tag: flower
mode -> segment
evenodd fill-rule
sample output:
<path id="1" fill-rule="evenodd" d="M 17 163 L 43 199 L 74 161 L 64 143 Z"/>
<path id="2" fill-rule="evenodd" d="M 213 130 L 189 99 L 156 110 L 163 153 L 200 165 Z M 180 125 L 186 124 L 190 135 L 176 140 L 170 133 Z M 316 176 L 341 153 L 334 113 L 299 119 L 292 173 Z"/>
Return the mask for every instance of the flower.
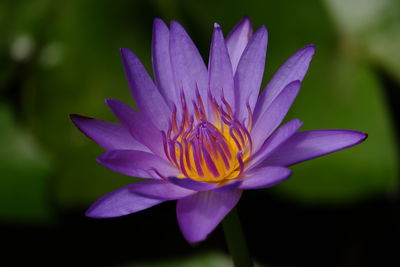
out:
<path id="1" fill-rule="evenodd" d="M 298 132 L 303 122 L 295 118 L 278 128 L 299 91 L 315 49 L 313 45 L 305 46 L 290 57 L 270 80 L 263 92 L 259 95 L 264 69 L 268 34 L 264 26 L 253 33 L 250 19 L 245 16 L 225 38 L 219 25 L 214 24 L 209 60 L 207 68 L 196 47 L 182 26 L 177 21 L 172 21 L 169 29 L 161 19 L 155 19 L 153 28 L 152 59 L 155 82 L 148 74 L 136 55 L 124 47 L 120 50 L 131 93 L 140 112 L 114 99 L 106 99 L 107 104 L 121 123 L 114 123 L 72 114 L 71 119 L 80 130 L 106 150 L 96 161 L 112 170 L 125 175 L 149 179 L 125 186 L 102 197 L 88 209 L 86 216 L 98 218 L 116 217 L 140 211 L 169 200 L 177 200 L 177 217 L 180 228 L 187 241 L 196 242 L 203 241 L 238 202 L 244 190 L 270 187 L 287 179 L 292 174 L 288 166 L 358 144 L 368 136 L 364 133 L 350 130 L 319 130 Z"/>

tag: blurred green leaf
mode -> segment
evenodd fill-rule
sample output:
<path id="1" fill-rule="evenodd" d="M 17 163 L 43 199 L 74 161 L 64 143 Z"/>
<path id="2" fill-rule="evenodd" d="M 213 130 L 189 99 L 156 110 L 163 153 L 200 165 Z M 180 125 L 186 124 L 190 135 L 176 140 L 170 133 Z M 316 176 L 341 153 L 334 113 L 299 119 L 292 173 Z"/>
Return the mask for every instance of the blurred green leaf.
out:
<path id="1" fill-rule="evenodd" d="M 51 219 L 50 207 L 47 201 L 49 185 L 48 177 L 50 168 L 50 163 L 47 157 L 37 146 L 31 134 L 18 127 L 13 120 L 10 110 L 4 105 L 0 105 L 0 178 L 0 212 L 0 216 L 3 221 L 8 221 L 13 222 L 17 221 L 22 222 L 45 222 Z"/>
<path id="2" fill-rule="evenodd" d="M 400 43 L 400 1 L 396 0 L 350 0 L 346 1 L 334 0 L 325 0 L 327 6 L 335 21 L 342 40 L 350 53 L 370 58 L 372 62 L 385 68 L 387 72 L 392 74 L 400 83 L 400 55 L 399 51 Z M 363 49 L 365 53 L 362 55 Z"/>

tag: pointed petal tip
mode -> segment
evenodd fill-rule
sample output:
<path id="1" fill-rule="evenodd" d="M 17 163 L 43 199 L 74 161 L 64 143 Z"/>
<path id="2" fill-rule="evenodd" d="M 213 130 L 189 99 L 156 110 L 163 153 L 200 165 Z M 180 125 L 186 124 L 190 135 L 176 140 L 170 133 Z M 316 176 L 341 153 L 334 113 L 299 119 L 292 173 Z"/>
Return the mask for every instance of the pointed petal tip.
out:
<path id="1" fill-rule="evenodd" d="M 297 118 L 296 118 L 292 120 L 293 122 L 294 123 L 300 126 L 301 126 L 305 123 L 304 122 Z"/>
<path id="2" fill-rule="evenodd" d="M 155 19 L 154 17 L 153 24 L 153 25 L 158 24 L 162 24 L 166 25 L 164 21 L 160 18 L 156 17 Z"/>
<path id="3" fill-rule="evenodd" d="M 287 84 L 285 87 L 296 87 L 296 88 L 301 86 L 302 81 L 298 80 L 294 80 L 296 81 L 293 81 Z"/>
<path id="4" fill-rule="evenodd" d="M 307 45 L 300 50 L 298 50 L 304 53 L 309 53 L 311 57 L 315 54 L 316 48 L 317 47 L 313 44 L 308 44 L 310 45 Z"/>
<path id="5" fill-rule="evenodd" d="M 104 163 L 104 158 L 105 158 L 104 154 L 103 154 L 99 156 L 95 159 L 97 163 L 99 163 L 101 165 L 105 164 Z"/>
<path id="6" fill-rule="evenodd" d="M 84 116 L 83 115 L 75 114 L 69 114 L 69 117 L 72 122 L 80 131 L 84 132 L 81 127 L 81 124 L 86 121 L 93 120 L 93 118 Z"/>
<path id="7" fill-rule="evenodd" d="M 183 235 L 186 241 L 191 244 L 197 244 L 202 242 L 207 239 L 207 237 L 212 233 L 210 233 L 206 235 L 201 238 L 193 238 L 192 236 L 188 236 L 184 234 Z"/>
<path id="8" fill-rule="evenodd" d="M 171 31 L 173 30 L 184 29 L 184 28 L 178 21 L 174 20 L 173 19 L 170 23 L 170 27 Z"/>
<path id="9" fill-rule="evenodd" d="M 157 31 L 165 31 L 169 32 L 168 26 L 167 25 L 163 20 L 159 18 L 155 18 L 153 21 L 153 37 L 154 35 Z"/>
<path id="10" fill-rule="evenodd" d="M 84 213 L 86 217 L 96 219 L 106 219 L 110 218 L 124 216 L 122 215 L 108 216 L 104 213 L 100 211 L 102 210 L 98 208 L 99 205 L 102 198 L 100 198 L 100 199 L 93 203 Z"/>
<path id="11" fill-rule="evenodd" d="M 87 217 L 95 219 L 103 219 L 108 217 L 100 216 L 102 215 L 96 213 L 92 207 L 90 207 L 87 211 L 86 209 L 85 216 Z"/>
<path id="12" fill-rule="evenodd" d="M 315 50 L 316 48 L 317 47 L 313 44 L 308 44 L 310 45 L 307 45 L 303 48 L 306 49 Z"/>
<path id="13" fill-rule="evenodd" d="M 126 48 L 120 48 L 120 53 L 122 58 L 125 59 L 127 57 L 133 56 L 136 57 L 136 56 L 130 49 Z"/>
<path id="14" fill-rule="evenodd" d="M 116 103 L 116 100 L 111 98 L 105 98 L 104 101 L 106 105 L 110 107 L 111 106 Z"/>
<path id="15" fill-rule="evenodd" d="M 330 131 L 334 132 L 339 131 L 346 133 L 353 137 L 352 140 L 352 142 L 349 142 L 349 144 L 343 148 L 339 149 L 341 150 L 342 149 L 351 147 L 361 143 L 367 139 L 368 138 L 368 134 L 360 131 L 345 129 L 330 129 L 326 130 L 323 130 L 328 132 Z"/>
<path id="16" fill-rule="evenodd" d="M 353 145 L 359 144 L 366 140 L 368 138 L 368 134 L 363 132 L 358 131 L 348 130 L 355 133 L 359 135 L 359 140 Z"/>
<path id="17" fill-rule="evenodd" d="M 128 48 L 124 48 L 122 47 L 120 48 L 119 49 L 121 54 L 123 54 L 128 51 L 130 50 Z"/>
<path id="18" fill-rule="evenodd" d="M 126 105 L 126 104 L 116 99 L 110 98 L 105 98 L 104 101 L 107 106 L 108 106 L 111 110 L 113 106 L 114 107 L 118 105 Z"/>
<path id="19" fill-rule="evenodd" d="M 268 30 L 265 25 L 263 25 L 256 31 L 255 35 L 256 34 L 259 32 L 260 34 L 264 34 L 268 35 Z"/>
<path id="20" fill-rule="evenodd" d="M 246 15 L 242 17 L 238 23 L 238 25 L 248 24 L 250 28 L 251 26 L 252 28 L 252 22 L 251 18 L 247 15 Z"/>
<path id="21" fill-rule="evenodd" d="M 76 125 L 76 122 L 79 120 L 84 119 L 82 120 L 87 119 L 91 119 L 91 118 L 83 116 L 84 115 L 74 114 L 69 114 L 69 117 L 72 122 Z"/>

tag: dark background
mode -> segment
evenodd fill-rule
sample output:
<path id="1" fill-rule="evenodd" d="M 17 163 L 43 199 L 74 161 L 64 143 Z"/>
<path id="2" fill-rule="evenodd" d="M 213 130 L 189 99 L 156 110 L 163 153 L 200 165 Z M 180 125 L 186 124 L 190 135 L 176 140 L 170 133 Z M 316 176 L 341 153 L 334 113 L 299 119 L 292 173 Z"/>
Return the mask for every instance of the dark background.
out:
<path id="1" fill-rule="evenodd" d="M 238 206 L 239 212 L 252 255 L 261 266 L 399 266 L 399 212 L 398 155 L 400 83 L 400 2 L 395 0 L 257 1 L 183 1 L 166 0 L 138 1 L 64 1 L 36 0 L 26 1 L 4 0 L 0 2 L 0 223 L 1 235 L 0 266 L 21 266 L 27 264 L 58 266 L 231 266 L 222 230 L 218 228 L 205 242 L 192 246 L 183 239 L 175 219 L 175 202 L 169 202 L 138 213 L 116 219 L 96 220 L 84 217 L 84 212 L 99 196 L 138 179 L 114 173 L 97 164 L 94 160 L 103 150 L 76 130 L 69 120 L 68 114 L 77 113 L 108 120 L 115 120 L 104 104 L 104 98 L 115 98 L 133 105 L 125 79 L 118 48 L 127 47 L 137 53 L 151 74 L 151 31 L 153 18 L 158 17 L 168 21 L 175 19 L 184 25 L 207 62 L 213 22 L 219 22 L 226 35 L 242 16 L 249 15 L 255 28 L 265 24 L 269 31 L 267 62 L 263 87 L 274 72 L 295 51 L 308 44 L 315 44 L 317 50 L 299 95 L 287 118 L 300 118 L 304 123 L 302 130 L 340 128 L 360 130 L 369 134 L 367 141 L 356 147 L 294 166 L 292 178 L 274 188 L 245 192 Z"/>

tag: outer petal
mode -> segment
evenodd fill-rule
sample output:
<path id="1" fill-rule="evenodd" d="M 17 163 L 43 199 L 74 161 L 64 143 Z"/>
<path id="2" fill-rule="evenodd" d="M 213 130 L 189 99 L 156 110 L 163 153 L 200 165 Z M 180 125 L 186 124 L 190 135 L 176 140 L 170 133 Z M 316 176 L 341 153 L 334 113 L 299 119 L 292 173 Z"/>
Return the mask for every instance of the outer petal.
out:
<path id="1" fill-rule="evenodd" d="M 153 25 L 152 54 L 152 59 L 154 75 L 157 86 L 161 93 L 168 103 L 178 103 L 178 96 L 174 80 L 171 63 L 169 41 L 170 37 L 169 30 L 165 23 L 161 19 L 155 18 Z"/>
<path id="2" fill-rule="evenodd" d="M 262 162 L 282 144 L 292 136 L 296 133 L 303 123 L 297 119 L 293 119 L 282 126 L 271 135 L 262 146 L 256 154 L 252 157 L 247 165 L 247 171 L 257 166 Z"/>
<path id="3" fill-rule="evenodd" d="M 198 88 L 203 101 L 207 100 L 208 76 L 207 69 L 199 52 L 191 39 L 182 26 L 177 21 L 171 21 L 170 32 L 170 51 L 172 68 L 174 75 L 176 85 L 179 91 L 182 89 L 189 103 L 196 98 L 196 84 Z M 191 105 L 189 105 L 190 109 Z"/>
<path id="4" fill-rule="evenodd" d="M 112 99 L 107 99 L 106 102 L 107 104 L 116 116 L 128 129 L 134 138 L 143 144 L 151 150 L 155 154 L 165 158 L 165 154 L 163 150 L 163 144 L 161 131 L 153 124 L 146 114 L 140 114 L 130 107 L 123 103 L 119 101 Z"/>
<path id="5" fill-rule="evenodd" d="M 177 217 L 180 228 L 187 241 L 192 243 L 204 240 L 211 231 L 213 231 L 220 222 L 239 201 L 242 191 L 240 190 L 236 190 L 231 193 L 223 194 L 214 193 L 209 191 L 201 192 L 178 201 L 177 206 Z"/>
<path id="6" fill-rule="evenodd" d="M 266 167 L 254 169 L 246 174 L 241 185 L 238 187 L 241 189 L 253 189 L 264 188 L 269 187 L 281 182 L 286 179 L 291 175 L 291 170 L 287 168 L 283 167 L 275 166 Z"/>
<path id="7" fill-rule="evenodd" d="M 97 200 L 87 211 L 85 216 L 96 218 L 106 218 L 117 217 L 140 211 L 151 207 L 160 203 L 165 200 L 147 198 L 139 195 L 134 194 L 129 191 L 129 186 L 125 186 L 110 193 Z"/>
<path id="8" fill-rule="evenodd" d="M 214 31 L 210 50 L 209 69 L 209 87 L 212 94 L 214 96 L 219 100 L 222 94 L 230 105 L 234 108 L 234 82 L 233 78 L 232 67 L 228 53 L 225 43 L 222 31 L 218 24 L 214 24 Z"/>
<path id="9" fill-rule="evenodd" d="M 123 125 L 115 123 L 109 122 L 104 121 L 96 119 L 75 114 L 71 114 L 70 117 L 73 122 L 78 129 L 106 150 L 130 149 L 135 150 L 145 151 L 149 151 L 147 147 L 146 147 L 135 139 L 132 136 L 127 129 Z"/>
<path id="10" fill-rule="evenodd" d="M 129 190 L 134 193 L 146 197 L 164 200 L 174 200 L 183 198 L 191 195 L 196 193 L 196 191 L 186 189 L 175 185 L 165 181 L 159 180 L 149 180 L 147 181 L 143 181 L 135 183 L 129 186 Z"/>
<path id="11" fill-rule="evenodd" d="M 274 152 L 271 156 L 267 158 L 263 165 L 275 165 L 288 166 L 307 160 L 318 157 L 343 149 L 359 144 L 367 138 L 367 134 L 360 132 L 349 130 L 315 130 L 311 131 L 298 132 L 294 135 Z"/>
<path id="12" fill-rule="evenodd" d="M 226 39 L 226 43 L 231 60 L 233 73 L 235 73 L 237 68 L 238 64 L 243 52 L 252 36 L 253 31 L 252 29 L 252 25 L 251 21 L 249 17 L 245 16 L 239 22 L 228 35 Z"/>
<path id="13" fill-rule="evenodd" d="M 184 188 L 196 191 L 205 191 L 213 189 L 219 186 L 216 184 L 209 183 L 196 181 L 189 178 L 182 178 L 172 177 L 172 176 L 167 179 L 172 183 L 183 188 Z"/>
<path id="14" fill-rule="evenodd" d="M 179 175 L 179 171 L 172 165 L 168 162 L 157 156 L 153 154 L 141 151 L 129 150 L 115 150 L 104 153 L 96 159 L 99 163 L 112 170 L 129 176 L 144 178 L 151 178 L 155 177 L 160 178 L 156 176 L 157 172 L 165 176 L 172 175 Z"/>
<path id="15" fill-rule="evenodd" d="M 269 135 L 277 128 L 284 118 L 289 109 L 298 93 L 301 85 L 299 81 L 295 81 L 287 85 L 285 88 L 269 107 L 261 116 L 259 121 L 255 125 L 251 132 L 253 143 L 254 151 L 258 151 L 258 150 Z"/>
<path id="16" fill-rule="evenodd" d="M 235 87 L 235 110 L 237 117 L 241 121 L 247 113 L 246 105 L 249 104 L 252 111 L 254 109 L 260 88 L 264 71 L 266 53 L 268 37 L 267 31 L 265 27 L 261 27 L 253 36 L 245 50 L 240 60 L 234 77 Z"/>
<path id="17" fill-rule="evenodd" d="M 278 70 L 269 82 L 259 97 L 253 114 L 253 119 L 255 123 L 259 117 L 269 106 L 272 102 L 280 93 L 285 87 L 289 83 L 297 80 L 302 81 L 308 69 L 311 60 L 313 56 L 316 48 L 312 45 L 308 45 L 298 51 L 289 58 Z"/>
<path id="18" fill-rule="evenodd" d="M 148 116 L 159 129 L 166 129 L 168 126 L 168 120 L 170 117 L 171 110 L 160 93 L 140 61 L 134 53 L 125 48 L 121 48 L 121 55 L 123 60 L 125 72 L 126 74 L 131 92 L 140 111 Z"/>

